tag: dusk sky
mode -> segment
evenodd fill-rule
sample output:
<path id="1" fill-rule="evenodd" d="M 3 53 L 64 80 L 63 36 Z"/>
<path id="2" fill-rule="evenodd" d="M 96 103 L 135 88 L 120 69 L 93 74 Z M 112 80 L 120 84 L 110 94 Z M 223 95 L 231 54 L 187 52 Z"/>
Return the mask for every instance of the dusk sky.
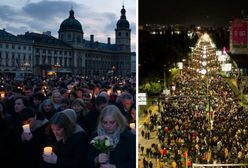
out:
<path id="1" fill-rule="evenodd" d="M 117 21 L 119 20 L 121 15 L 120 10 L 122 9 L 123 1 L 126 11 L 126 15 L 128 22 L 129 20 L 132 35 L 131 38 L 132 47 L 132 51 L 136 51 L 136 9 L 136 0 L 68 0 L 0 0 L 0 29 L 6 29 L 6 31 L 11 33 L 15 35 L 19 34 L 23 34 L 28 31 L 31 32 L 41 33 L 47 31 L 51 31 L 52 35 L 57 38 L 60 25 L 64 19 L 68 18 L 70 9 L 73 8 L 75 14 L 75 18 L 81 23 L 84 33 L 84 38 L 89 41 L 90 37 L 90 34 L 94 34 L 94 39 L 97 41 L 107 43 L 107 37 L 111 37 L 111 43 L 115 43 L 115 30 Z"/>
<path id="2" fill-rule="evenodd" d="M 228 25 L 228 21 L 232 18 L 236 18 L 241 16 L 241 10 L 244 10 L 245 14 L 248 15 L 248 0 L 233 0 L 229 1 L 225 0 L 183 0 L 184 1 L 178 0 L 156 0 L 151 2 L 150 0 L 139 0 L 139 24 L 151 23 L 172 24 L 185 24 L 189 25 L 196 24 L 194 25 L 213 26 L 217 27 L 219 26 Z"/>

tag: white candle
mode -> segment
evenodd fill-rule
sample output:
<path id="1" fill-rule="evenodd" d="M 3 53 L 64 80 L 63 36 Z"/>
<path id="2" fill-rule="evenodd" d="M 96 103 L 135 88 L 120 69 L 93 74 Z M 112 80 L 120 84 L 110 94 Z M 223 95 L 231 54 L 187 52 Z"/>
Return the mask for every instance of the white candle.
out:
<path id="1" fill-rule="evenodd" d="M 52 153 L 52 147 L 48 146 L 46 147 L 45 147 L 43 151 L 44 155 L 50 156 Z"/>
<path id="2" fill-rule="evenodd" d="M 107 90 L 107 93 L 110 97 L 111 93 L 111 90 Z"/>
<path id="3" fill-rule="evenodd" d="M 23 127 L 23 131 L 26 133 L 31 133 L 30 129 L 30 125 L 28 124 L 26 124 L 21 127 Z"/>
<path id="4" fill-rule="evenodd" d="M 117 95 L 121 95 L 121 90 L 117 90 Z"/>
<path id="5" fill-rule="evenodd" d="M 1 93 L 0 96 L 1 98 L 5 98 L 5 93 Z"/>
<path id="6" fill-rule="evenodd" d="M 131 129 L 135 129 L 135 123 L 130 123 L 130 125 L 129 125 Z"/>

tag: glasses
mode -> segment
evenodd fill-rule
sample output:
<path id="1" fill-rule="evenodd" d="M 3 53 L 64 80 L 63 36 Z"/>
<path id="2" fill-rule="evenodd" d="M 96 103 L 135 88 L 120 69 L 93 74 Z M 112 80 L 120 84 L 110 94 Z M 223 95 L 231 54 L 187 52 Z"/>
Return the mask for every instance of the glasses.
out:
<path id="1" fill-rule="evenodd" d="M 114 120 L 110 121 L 106 121 L 102 120 L 102 124 L 105 125 L 110 124 L 108 125 L 113 125 L 117 122 Z"/>

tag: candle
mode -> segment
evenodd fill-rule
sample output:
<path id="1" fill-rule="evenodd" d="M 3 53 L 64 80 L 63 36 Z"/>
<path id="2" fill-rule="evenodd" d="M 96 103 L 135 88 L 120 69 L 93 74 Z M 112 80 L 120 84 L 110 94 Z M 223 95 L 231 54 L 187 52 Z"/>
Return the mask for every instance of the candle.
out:
<path id="1" fill-rule="evenodd" d="M 108 91 L 107 89 L 107 93 L 110 97 L 112 91 L 109 89 Z"/>
<path id="2" fill-rule="evenodd" d="M 117 95 L 121 95 L 121 90 L 117 90 Z"/>
<path id="3" fill-rule="evenodd" d="M 1 93 L 0 96 L 1 98 L 5 98 L 5 93 Z"/>
<path id="4" fill-rule="evenodd" d="M 135 123 L 130 123 L 130 125 L 129 125 L 131 129 L 135 129 Z"/>
<path id="5" fill-rule="evenodd" d="M 21 127 L 23 127 L 23 131 L 26 133 L 31 133 L 30 129 L 30 125 L 28 124 L 26 124 Z"/>
<path id="6" fill-rule="evenodd" d="M 44 155 L 50 156 L 52 153 L 52 147 L 46 146 L 48 147 L 45 147 L 43 151 Z"/>

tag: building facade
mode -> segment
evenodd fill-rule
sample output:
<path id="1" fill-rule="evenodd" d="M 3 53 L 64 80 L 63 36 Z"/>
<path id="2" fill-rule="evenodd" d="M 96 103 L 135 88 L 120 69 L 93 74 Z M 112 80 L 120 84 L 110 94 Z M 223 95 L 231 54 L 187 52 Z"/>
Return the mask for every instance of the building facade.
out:
<path id="1" fill-rule="evenodd" d="M 135 72 L 134 65 L 137 60 L 133 58 L 135 54 L 131 52 L 131 31 L 129 23 L 126 17 L 126 11 L 123 5 L 120 18 L 117 22 L 115 30 L 115 44 L 112 44 L 109 36 L 106 43 L 102 43 L 94 40 L 94 35 L 90 35 L 90 40 L 84 40 L 84 32 L 81 24 L 74 16 L 74 12 L 71 8 L 69 12 L 69 17 L 62 22 L 58 31 L 58 39 L 52 36 L 50 32 L 46 32 L 42 34 L 30 32 L 26 32 L 25 34 L 16 36 L 6 32 L 5 30 L 1 30 L 0 43 L 0 59 L 6 60 L 1 62 L 1 71 L 7 70 L 13 72 L 13 73 L 18 70 L 17 66 L 21 67 L 24 66 L 26 71 L 30 70 L 33 74 L 45 76 L 49 72 L 55 72 L 59 74 L 81 74 L 87 76 L 103 76 L 110 75 L 123 76 L 130 75 Z"/>

